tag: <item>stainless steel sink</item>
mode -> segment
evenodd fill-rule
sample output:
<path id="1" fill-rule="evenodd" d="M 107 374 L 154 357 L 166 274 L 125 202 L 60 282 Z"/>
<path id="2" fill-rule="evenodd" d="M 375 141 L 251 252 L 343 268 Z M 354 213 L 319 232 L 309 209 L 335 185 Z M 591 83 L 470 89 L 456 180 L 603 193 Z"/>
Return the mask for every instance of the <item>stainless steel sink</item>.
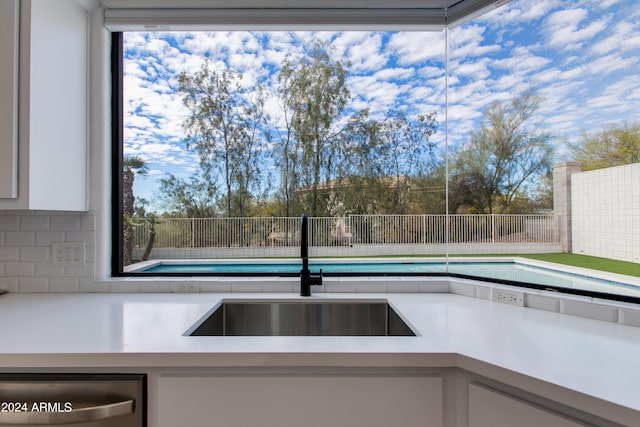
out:
<path id="1" fill-rule="evenodd" d="M 385 300 L 347 301 L 259 300 L 248 301 L 244 300 L 225 300 L 215 307 L 189 330 L 185 335 L 196 336 L 416 336 L 411 329 Z"/>

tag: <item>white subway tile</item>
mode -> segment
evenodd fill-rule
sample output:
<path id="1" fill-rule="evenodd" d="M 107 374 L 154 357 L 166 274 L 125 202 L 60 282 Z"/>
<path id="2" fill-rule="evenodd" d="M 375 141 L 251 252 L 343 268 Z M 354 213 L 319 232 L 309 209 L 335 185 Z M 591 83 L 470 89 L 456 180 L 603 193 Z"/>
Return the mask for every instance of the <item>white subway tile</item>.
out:
<path id="1" fill-rule="evenodd" d="M 4 290 L 8 292 L 13 293 L 18 292 L 18 283 L 19 279 L 17 278 L 0 277 L 0 290 Z"/>
<path id="2" fill-rule="evenodd" d="M 135 293 L 140 291 L 140 284 L 135 282 L 127 281 L 118 282 L 114 281 L 115 282 L 109 282 L 109 292 L 122 293 Z"/>
<path id="3" fill-rule="evenodd" d="M 166 293 L 171 292 L 171 282 L 167 281 L 145 281 L 139 283 L 139 292 L 148 293 L 161 292 Z"/>
<path id="4" fill-rule="evenodd" d="M 80 217 L 75 215 L 62 215 L 60 216 L 52 216 L 50 226 L 51 230 L 58 230 L 69 231 L 80 230 Z"/>
<path id="5" fill-rule="evenodd" d="M 56 277 L 56 278 L 65 276 L 65 272 L 64 267 L 59 267 L 55 266 L 50 262 L 35 262 L 35 276 L 40 277 Z"/>
<path id="6" fill-rule="evenodd" d="M 78 277 L 78 284 L 79 292 L 94 293 L 105 293 L 109 292 L 109 282 L 97 282 L 91 277 Z"/>
<path id="7" fill-rule="evenodd" d="M 421 292 L 448 293 L 450 285 L 448 280 L 444 278 L 431 278 L 430 280 L 426 280 L 422 282 L 419 286 L 418 291 Z"/>
<path id="8" fill-rule="evenodd" d="M 4 246 L 33 246 L 35 243 L 35 233 L 30 231 L 19 231 L 15 232 L 4 232 Z"/>
<path id="9" fill-rule="evenodd" d="M 65 236 L 65 232 L 61 231 L 35 231 L 35 246 L 50 246 L 56 243 L 64 242 Z"/>
<path id="10" fill-rule="evenodd" d="M 279 282 L 275 281 L 275 282 L 264 283 L 262 289 L 263 292 L 284 293 L 289 293 L 296 292 L 297 288 L 292 283 L 288 282 Z M 200 288 L 200 292 L 204 292 L 202 286 Z M 313 287 L 312 290 L 313 293 Z"/>
<path id="11" fill-rule="evenodd" d="M 5 265 L 5 275 L 8 277 L 19 277 L 17 278 L 26 277 L 31 277 L 35 275 L 35 263 L 31 262 L 6 262 Z"/>
<path id="12" fill-rule="evenodd" d="M 56 277 L 50 278 L 49 285 L 49 292 L 70 293 L 77 293 L 79 290 L 79 279 L 75 278 Z"/>
<path id="13" fill-rule="evenodd" d="M 365 293 L 383 293 L 388 292 L 391 287 L 391 292 L 404 292 L 397 283 L 388 284 L 383 281 L 370 281 L 367 283 L 354 283 L 356 287 L 356 292 Z M 407 292 L 417 292 L 417 285 L 414 285 L 416 290 Z"/>
<path id="14" fill-rule="evenodd" d="M 33 215 L 20 216 L 20 230 L 29 231 L 35 231 L 50 230 L 50 217 L 45 215 L 41 216 Z"/>
<path id="15" fill-rule="evenodd" d="M 15 231 L 19 230 L 20 221 L 20 217 L 16 215 L 0 215 L 0 231 Z"/>
<path id="16" fill-rule="evenodd" d="M 92 213 L 88 215 L 84 215 L 80 216 L 80 229 L 86 231 L 90 231 L 95 230 L 95 217 Z"/>
<path id="17" fill-rule="evenodd" d="M 94 233 L 91 231 L 67 231 L 65 234 L 65 242 L 88 242 L 93 243 L 94 237 Z"/>
<path id="18" fill-rule="evenodd" d="M 65 267 L 65 275 L 69 277 L 88 278 L 94 278 L 94 263 L 88 263 L 81 266 L 69 266 Z"/>
<path id="19" fill-rule="evenodd" d="M 19 259 L 19 248 L 15 247 L 0 247 L 0 262 L 13 261 L 18 261 Z"/>
<path id="20" fill-rule="evenodd" d="M 525 304 L 527 307 L 549 311 L 558 312 L 560 309 L 560 304 L 558 299 L 554 297 L 549 297 L 533 294 L 525 294 Z"/>
<path id="21" fill-rule="evenodd" d="M 18 283 L 18 288 L 19 292 L 24 293 L 31 293 L 48 292 L 49 278 L 31 277 L 20 277 Z"/>
<path id="22" fill-rule="evenodd" d="M 20 261 L 48 261 L 50 258 L 50 251 L 49 247 L 21 247 L 20 250 Z"/>
<path id="23" fill-rule="evenodd" d="M 476 296 L 476 286 L 471 284 L 463 283 L 457 281 L 451 280 L 449 288 L 451 293 L 459 295 L 474 297 Z"/>
<path id="24" fill-rule="evenodd" d="M 567 314 L 579 316 L 599 320 L 611 322 L 618 322 L 618 309 L 615 307 L 575 300 L 563 299 L 560 300 L 560 312 Z"/>

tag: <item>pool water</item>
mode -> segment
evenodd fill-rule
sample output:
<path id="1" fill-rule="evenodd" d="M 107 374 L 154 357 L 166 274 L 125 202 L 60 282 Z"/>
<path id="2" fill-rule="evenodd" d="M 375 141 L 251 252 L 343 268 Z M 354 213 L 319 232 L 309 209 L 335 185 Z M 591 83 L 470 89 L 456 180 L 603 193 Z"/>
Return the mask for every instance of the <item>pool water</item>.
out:
<path id="1" fill-rule="evenodd" d="M 557 287 L 640 297 L 640 285 L 598 278 L 513 262 L 499 262 L 448 262 L 448 272 L 480 277 L 529 283 Z M 161 263 L 135 272 L 184 274 L 199 273 L 218 274 L 222 273 L 271 274 L 294 274 L 300 272 L 301 262 L 258 262 L 246 263 L 240 262 L 216 263 Z M 374 262 L 361 261 L 357 262 L 310 262 L 309 266 L 312 273 L 322 269 L 323 273 L 333 274 L 348 273 L 374 274 L 441 273 L 447 272 L 447 265 L 443 262 L 417 262 L 397 261 Z"/>

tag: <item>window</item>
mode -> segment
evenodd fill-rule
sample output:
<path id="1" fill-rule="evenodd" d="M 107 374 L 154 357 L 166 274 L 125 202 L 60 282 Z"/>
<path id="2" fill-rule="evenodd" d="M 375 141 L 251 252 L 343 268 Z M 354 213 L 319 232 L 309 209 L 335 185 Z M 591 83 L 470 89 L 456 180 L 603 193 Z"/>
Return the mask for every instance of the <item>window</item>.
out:
<path id="1" fill-rule="evenodd" d="M 600 256 L 596 242 L 609 242 L 616 259 L 639 263 L 640 252 L 615 226 L 596 235 L 586 215 L 589 203 L 574 197 L 573 231 L 563 222 L 572 207 L 560 195 L 570 196 L 571 189 L 553 188 L 553 166 L 568 160 L 580 160 L 585 167 L 614 166 L 637 163 L 639 81 L 636 76 L 638 28 L 631 0 L 601 3 L 584 0 L 561 6 L 543 2 L 532 9 L 521 0 L 445 30 L 429 31 L 393 27 L 389 22 L 367 22 L 366 28 L 313 31 L 303 29 L 309 22 L 297 25 L 294 31 L 274 31 L 249 18 L 253 30 L 183 31 L 128 31 L 114 33 L 117 85 L 122 85 L 122 123 L 116 126 L 115 157 L 120 164 L 113 182 L 119 186 L 113 197 L 120 207 L 114 234 L 114 274 L 166 274 L 144 269 L 159 261 L 182 264 L 167 274 L 297 274 L 300 267 L 288 258 L 299 256 L 299 216 L 304 212 L 311 217 L 310 255 L 348 257 L 391 255 L 441 256 L 446 263 L 432 271 L 496 277 L 493 272 L 449 263 L 451 255 L 570 252 Z M 533 274 L 510 271 L 501 279 L 596 292 L 640 296 L 633 280 L 622 290 L 563 278 L 553 283 L 538 283 Z M 603 204 L 633 205 L 633 186 L 622 184 L 615 199 L 607 201 L 603 190 Z M 634 229 L 632 208 L 599 212 L 600 217 L 618 216 L 628 230 Z M 230 271 L 201 266 L 204 259 L 233 258 Z M 609 144 L 604 154 L 592 148 L 604 140 Z M 285 260 L 271 269 L 254 264 L 274 264 L 272 257 Z M 363 273 L 392 267 L 367 265 Z M 357 19 L 346 14 L 339 20 L 341 25 Z M 290 23 L 307 19 L 292 12 Z M 229 27 L 243 18 L 229 15 Z M 569 163 L 555 172 L 566 173 L 574 164 Z"/>

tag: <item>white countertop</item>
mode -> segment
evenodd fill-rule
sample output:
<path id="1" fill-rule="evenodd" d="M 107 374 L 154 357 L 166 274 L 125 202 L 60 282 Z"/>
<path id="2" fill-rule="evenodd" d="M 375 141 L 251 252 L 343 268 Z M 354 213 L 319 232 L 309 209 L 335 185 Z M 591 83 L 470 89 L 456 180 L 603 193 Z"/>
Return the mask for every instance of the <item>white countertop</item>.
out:
<path id="1" fill-rule="evenodd" d="M 457 367 L 483 374 L 496 369 L 529 377 L 635 410 L 640 412 L 640 328 L 532 309 L 511 306 L 481 299 L 449 294 L 316 294 L 311 299 L 387 299 L 421 335 L 416 337 L 192 337 L 182 335 L 222 299 L 266 299 L 301 298 L 293 294 L 197 294 L 11 294 L 0 297 L 0 364 L 4 369 L 33 368 L 141 367 L 298 366 L 358 366 Z"/>

